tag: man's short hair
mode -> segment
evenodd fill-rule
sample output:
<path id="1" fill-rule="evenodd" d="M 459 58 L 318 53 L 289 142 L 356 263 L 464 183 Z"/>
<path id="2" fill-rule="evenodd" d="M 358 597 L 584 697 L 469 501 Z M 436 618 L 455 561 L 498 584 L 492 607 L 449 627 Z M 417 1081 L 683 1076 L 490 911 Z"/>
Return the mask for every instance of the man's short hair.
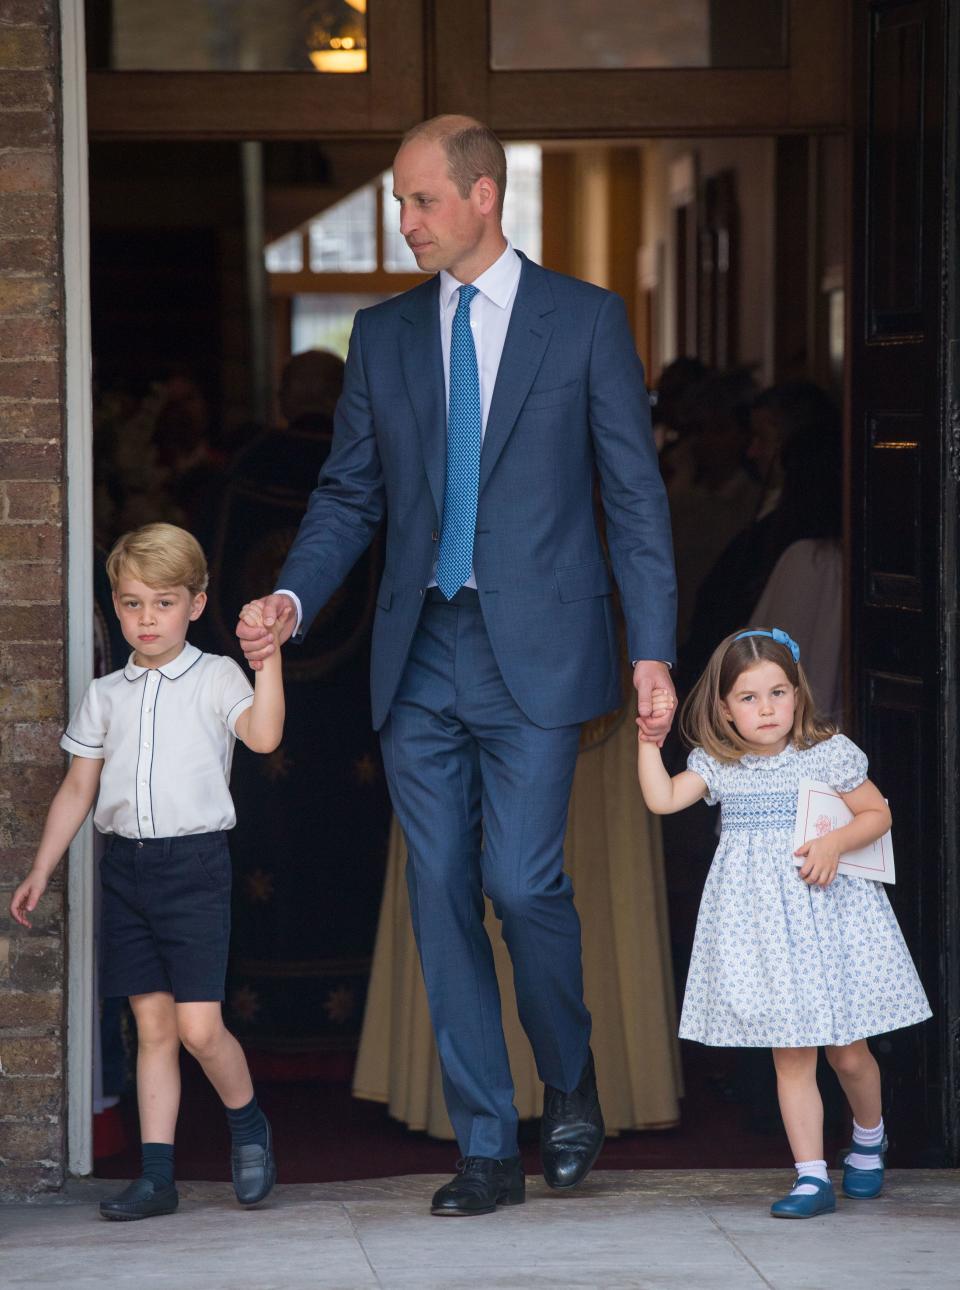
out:
<path id="1" fill-rule="evenodd" d="M 198 541 L 184 529 L 168 523 L 156 522 L 124 534 L 116 541 L 107 558 L 106 569 L 112 589 L 116 591 L 121 576 L 130 576 L 153 588 L 185 586 L 193 597 L 206 590 L 208 579 L 207 561 Z"/>
<path id="2" fill-rule="evenodd" d="M 507 179 L 507 164 L 503 145 L 489 127 L 471 117 L 450 114 L 434 117 L 411 128 L 402 139 L 400 148 L 420 137 L 440 143 L 446 153 L 449 175 L 462 198 L 468 197 L 475 183 L 482 177 L 490 178 L 497 187 L 499 212 L 502 218 Z"/>

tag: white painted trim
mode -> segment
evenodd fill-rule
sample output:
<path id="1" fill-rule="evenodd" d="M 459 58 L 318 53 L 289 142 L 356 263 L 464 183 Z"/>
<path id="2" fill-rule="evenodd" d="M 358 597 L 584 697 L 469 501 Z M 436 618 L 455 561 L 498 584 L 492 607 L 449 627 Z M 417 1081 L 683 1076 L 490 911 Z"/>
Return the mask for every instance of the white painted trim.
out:
<path id="1" fill-rule="evenodd" d="M 65 357 L 67 576 L 67 659 L 68 703 L 73 711 L 93 675 L 93 558 L 91 354 L 89 264 L 89 217 L 84 0 L 60 0 L 62 87 L 63 273 L 65 306 Z M 71 1174 L 90 1174 L 93 1166 L 92 1124 L 93 1037 L 96 1014 L 93 986 L 93 829 L 89 818 L 70 848 L 67 879 L 68 955 L 67 992 L 67 1168 Z"/>

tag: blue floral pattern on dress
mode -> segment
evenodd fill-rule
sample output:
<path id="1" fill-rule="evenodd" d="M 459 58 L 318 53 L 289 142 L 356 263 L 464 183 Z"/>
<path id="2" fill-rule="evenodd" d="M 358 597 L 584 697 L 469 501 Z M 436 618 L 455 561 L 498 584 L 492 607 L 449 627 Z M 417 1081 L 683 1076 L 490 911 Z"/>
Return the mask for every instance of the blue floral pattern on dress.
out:
<path id="1" fill-rule="evenodd" d="M 707 803 L 721 803 L 721 836 L 701 900 L 679 1031 L 681 1037 L 716 1047 L 796 1047 L 845 1044 L 916 1023 L 933 1015 L 882 883 L 841 874 L 825 889 L 805 884 L 793 859 L 793 835 L 799 781 L 804 778 L 827 783 L 841 793 L 851 792 L 867 778 L 867 757 L 850 739 L 838 734 L 806 750 L 789 746 L 776 756 L 745 755 L 736 763 L 724 764 L 695 747 L 686 764 L 707 783 Z"/>

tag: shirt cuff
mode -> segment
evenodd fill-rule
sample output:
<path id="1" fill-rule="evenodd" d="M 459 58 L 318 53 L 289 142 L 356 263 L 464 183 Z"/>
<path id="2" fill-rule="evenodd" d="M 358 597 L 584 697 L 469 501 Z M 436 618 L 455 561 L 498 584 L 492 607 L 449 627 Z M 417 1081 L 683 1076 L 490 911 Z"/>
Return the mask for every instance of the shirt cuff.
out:
<path id="1" fill-rule="evenodd" d="M 72 755 L 101 760 L 105 758 L 104 748 L 102 744 L 92 745 L 84 743 L 66 733 L 60 739 L 60 747 Z"/>
<path id="2" fill-rule="evenodd" d="M 288 596 L 294 603 L 296 611 L 296 624 L 292 635 L 298 635 L 303 617 L 302 605 L 300 600 L 296 593 L 288 589 L 281 588 L 276 590 L 273 594 L 280 594 Z"/>
<path id="3" fill-rule="evenodd" d="M 253 693 L 244 696 L 236 702 L 227 714 L 226 719 L 226 723 L 231 734 L 237 737 L 236 724 L 237 720 L 242 713 L 246 711 L 253 705 L 254 699 Z"/>
<path id="4" fill-rule="evenodd" d="M 665 660 L 657 660 L 659 661 L 671 671 L 673 667 L 673 664 Z M 640 660 L 636 659 L 637 660 L 632 660 L 631 664 L 634 668 Z"/>

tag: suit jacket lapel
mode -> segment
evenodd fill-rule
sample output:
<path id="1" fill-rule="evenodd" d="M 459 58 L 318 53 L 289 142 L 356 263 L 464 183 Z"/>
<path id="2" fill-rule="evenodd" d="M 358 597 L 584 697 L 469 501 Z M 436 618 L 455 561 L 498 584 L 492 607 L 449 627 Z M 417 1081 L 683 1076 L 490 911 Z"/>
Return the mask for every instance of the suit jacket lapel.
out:
<path id="1" fill-rule="evenodd" d="M 435 277 L 408 295 L 401 312 L 408 325 L 401 337 L 401 361 L 405 382 L 419 429 L 425 470 L 437 510 L 438 517 L 442 515 L 446 461 L 446 413 L 439 315 L 439 278 Z"/>
<path id="2" fill-rule="evenodd" d="M 523 261 L 520 279 L 502 354 L 492 398 L 481 454 L 479 487 L 482 491 L 514 427 L 521 408 L 540 366 L 552 332 L 552 326 L 546 317 L 555 306 L 546 275 L 537 265 L 522 256 Z"/>

